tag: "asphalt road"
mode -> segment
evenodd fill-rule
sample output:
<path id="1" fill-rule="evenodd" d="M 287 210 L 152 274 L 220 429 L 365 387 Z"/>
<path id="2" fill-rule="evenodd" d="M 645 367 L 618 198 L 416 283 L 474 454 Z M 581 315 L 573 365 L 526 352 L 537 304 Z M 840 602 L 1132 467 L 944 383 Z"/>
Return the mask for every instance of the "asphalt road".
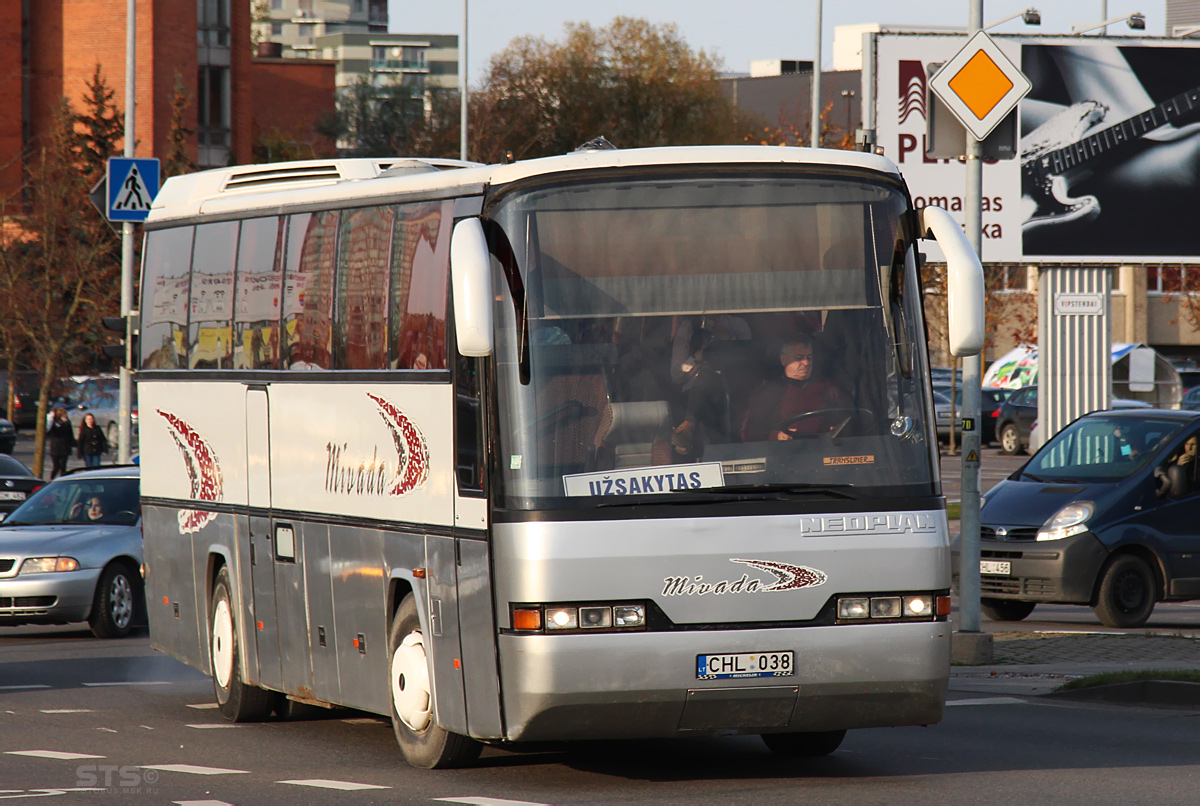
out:
<path id="1" fill-rule="evenodd" d="M 952 690 L 944 721 L 935 727 L 854 730 L 834 756 L 810 761 L 784 761 L 771 756 L 756 737 L 549 745 L 520 753 L 488 747 L 474 769 L 434 772 L 411 769 L 402 762 L 387 720 L 355 711 L 332 711 L 322 720 L 229 725 L 214 711 L 208 678 L 150 649 L 146 635 L 106 643 L 72 628 L 0 628 L 0 795 L 2 799 L 73 804 L 333 804 L 450 802 L 475 804 L 624 803 L 974 803 L 983 802 L 1192 803 L 1200 783 L 1195 751 L 1200 742 L 1198 714 L 1137 708 L 1075 704 L 1021 696 L 991 696 Z"/>

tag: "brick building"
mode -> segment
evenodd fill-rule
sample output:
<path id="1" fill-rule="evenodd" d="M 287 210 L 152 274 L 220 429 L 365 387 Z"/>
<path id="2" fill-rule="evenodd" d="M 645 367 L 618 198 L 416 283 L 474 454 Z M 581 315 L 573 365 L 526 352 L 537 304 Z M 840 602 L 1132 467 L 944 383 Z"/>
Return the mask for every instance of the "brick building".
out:
<path id="1" fill-rule="evenodd" d="M 256 120 L 288 137 L 307 138 L 312 156 L 327 156 L 333 146 L 312 132 L 312 122 L 334 107 L 334 67 L 330 63 L 291 59 L 286 66 L 251 58 L 251 7 L 245 0 L 136 0 L 136 157 L 163 157 L 171 122 L 171 101 L 178 75 L 193 101 L 188 109 L 189 157 L 200 168 L 251 162 Z M 10 198 L 21 187 L 22 155 L 50 128 L 58 101 L 65 97 L 77 111 L 97 63 L 114 96 L 114 104 L 123 112 L 125 104 L 126 40 L 126 3 L 120 0 L 0 0 L 0 18 L 10 22 L 0 28 L 0 191 L 0 198 Z"/>

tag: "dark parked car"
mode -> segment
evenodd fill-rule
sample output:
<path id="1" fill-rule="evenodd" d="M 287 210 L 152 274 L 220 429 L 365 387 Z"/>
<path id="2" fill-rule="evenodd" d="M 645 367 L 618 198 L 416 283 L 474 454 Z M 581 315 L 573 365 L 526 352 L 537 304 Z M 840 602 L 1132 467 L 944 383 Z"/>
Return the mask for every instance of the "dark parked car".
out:
<path id="1" fill-rule="evenodd" d="M 11 454 L 15 447 L 17 437 L 15 425 L 9 420 L 0 417 L 0 454 Z"/>
<path id="2" fill-rule="evenodd" d="M 1030 432 L 1038 413 L 1038 387 L 1034 385 L 1021 388 L 1012 393 L 999 407 L 994 423 L 996 438 L 1000 444 L 1000 452 L 1009 455 L 1020 453 L 1030 444 Z"/>
<path id="3" fill-rule="evenodd" d="M 8 455 L 0 455 L 0 513 L 8 513 L 14 510 L 24 502 L 28 496 L 45 485 L 44 481 L 27 468 L 19 461 Z"/>
<path id="4" fill-rule="evenodd" d="M 63 624 L 87 621 L 97 638 L 125 637 L 145 613 L 140 567 L 143 562 L 138 467 L 119 467 L 68 474 L 43 486 L 0 523 L 0 624 Z"/>
<path id="5" fill-rule="evenodd" d="M 1027 386 L 1015 391 L 1000 406 L 996 416 L 996 431 L 1001 453 L 1011 455 L 1024 452 L 1031 443 L 1038 416 L 1038 386 Z M 1135 409 L 1152 409 L 1151 405 L 1143 401 L 1115 398 L 1112 402 L 1112 410 Z"/>
<path id="6" fill-rule="evenodd" d="M 1200 385 L 1188 390 L 1183 396 L 1181 403 L 1181 408 L 1188 410 L 1200 410 Z"/>
<path id="7" fill-rule="evenodd" d="M 1000 388 L 985 387 L 981 391 L 981 407 L 980 422 L 981 442 L 984 446 L 997 441 L 997 424 L 1001 404 L 1011 395 L 1013 390 Z M 962 416 L 962 407 L 963 397 L 961 388 L 956 388 L 954 396 L 956 413 L 960 421 Z M 949 398 L 950 388 L 935 383 L 934 390 Z"/>
<path id="8" fill-rule="evenodd" d="M 38 398 L 40 389 L 41 377 L 38 373 L 29 371 L 17 371 L 13 382 L 14 394 L 12 424 L 18 428 L 31 428 L 36 427 Z M 60 382 L 53 383 L 50 392 L 50 405 L 70 405 L 68 382 Z M 0 372 L 0 399 L 6 403 L 10 378 L 8 372 Z M 0 414 L 4 411 L 0 404 Z"/>
<path id="9" fill-rule="evenodd" d="M 981 601 L 984 613 L 996 620 L 1021 620 L 1041 601 L 1092 606 L 1102 623 L 1114 627 L 1139 627 L 1148 620 L 1157 601 L 1200 600 L 1200 478 L 1197 445 L 1200 440 L 1200 412 L 1139 409 L 1090 413 L 1074 421 L 1048 441 L 1022 468 L 988 492 L 981 514 Z"/>

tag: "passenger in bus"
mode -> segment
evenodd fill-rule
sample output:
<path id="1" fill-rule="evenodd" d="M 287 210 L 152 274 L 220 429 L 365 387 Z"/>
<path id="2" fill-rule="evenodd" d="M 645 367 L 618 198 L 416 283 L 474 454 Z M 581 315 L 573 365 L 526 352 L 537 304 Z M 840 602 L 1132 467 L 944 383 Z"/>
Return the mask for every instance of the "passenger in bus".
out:
<path id="1" fill-rule="evenodd" d="M 714 364 L 706 354 L 714 342 L 745 341 L 752 339 L 751 330 L 744 319 L 726 314 L 688 318 L 679 325 L 672 342 L 671 380 L 679 385 L 684 395 L 684 414 L 672 437 L 672 446 L 677 454 L 689 457 L 695 453 L 700 442 L 724 442 L 729 440 L 729 391 L 722 375 L 723 368 Z"/>
<path id="2" fill-rule="evenodd" d="M 847 409 L 849 405 L 848 396 L 834 384 L 816 377 L 817 361 L 812 337 L 802 334 L 794 337 L 784 344 L 779 354 L 779 360 L 783 368 L 783 377 L 767 380 L 753 394 L 741 431 L 741 437 L 744 442 L 793 439 L 799 436 L 820 434 L 833 428 L 845 419 L 845 415 L 822 415 L 815 412 Z M 814 413 L 812 417 L 801 417 L 809 413 Z"/>

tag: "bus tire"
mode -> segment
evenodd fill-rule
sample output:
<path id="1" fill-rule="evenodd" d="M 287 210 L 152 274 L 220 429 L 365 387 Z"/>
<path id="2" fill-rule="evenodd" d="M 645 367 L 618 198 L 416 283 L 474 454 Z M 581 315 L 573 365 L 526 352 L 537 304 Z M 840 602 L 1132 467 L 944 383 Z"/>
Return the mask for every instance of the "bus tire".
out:
<path id="1" fill-rule="evenodd" d="M 424 648 L 415 597 L 410 593 L 402 601 L 393 619 L 389 639 L 389 690 L 391 694 L 391 717 L 395 735 L 408 764 L 416 768 L 437 769 L 468 766 L 477 759 L 483 747 L 478 741 L 446 730 L 434 722 L 428 661 Z"/>
<path id="2" fill-rule="evenodd" d="M 236 617 L 227 567 L 223 566 L 217 574 L 209 609 L 210 639 L 209 644 L 214 690 L 220 712 L 228 720 L 234 722 L 246 722 L 261 721 L 269 717 L 275 704 L 272 692 L 244 682 L 240 675 L 240 651 Z"/>
<path id="3" fill-rule="evenodd" d="M 811 758 L 829 755 L 838 749 L 846 735 L 846 730 L 835 730 L 833 731 L 761 734 L 761 739 L 772 753 L 779 756 L 791 758 Z"/>

